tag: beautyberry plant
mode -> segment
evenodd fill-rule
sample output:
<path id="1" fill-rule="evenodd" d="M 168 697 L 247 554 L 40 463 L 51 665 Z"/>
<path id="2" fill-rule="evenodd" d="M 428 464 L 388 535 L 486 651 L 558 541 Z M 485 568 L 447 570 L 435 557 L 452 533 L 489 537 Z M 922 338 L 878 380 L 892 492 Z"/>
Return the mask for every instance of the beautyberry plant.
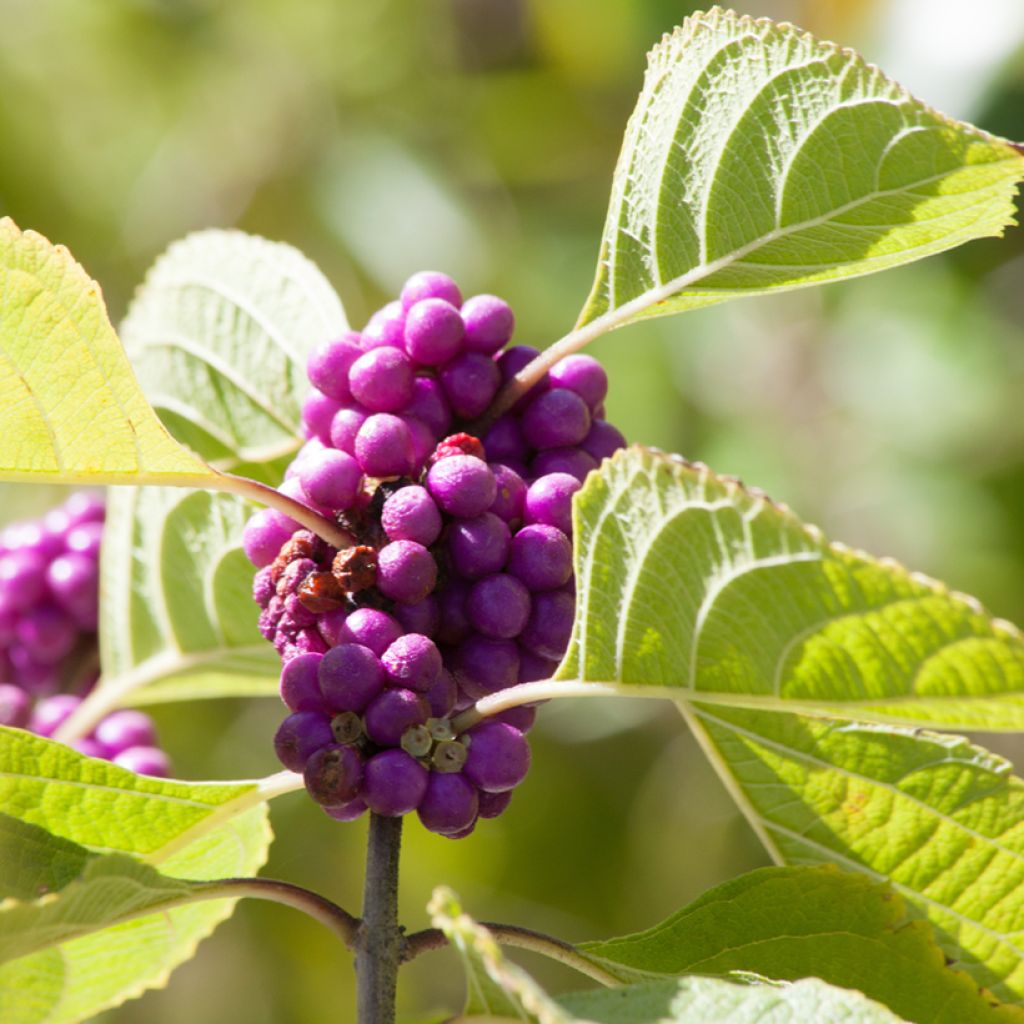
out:
<path id="1" fill-rule="evenodd" d="M 895 563 L 832 543 L 763 493 L 679 457 L 631 446 L 605 418 L 606 373 L 583 349 L 593 339 L 636 320 L 882 270 L 1006 229 L 1024 167 L 1024 148 L 932 111 L 855 54 L 795 29 L 717 9 L 693 16 L 654 48 L 616 170 L 594 286 L 572 331 L 542 350 L 515 343 L 512 309 L 495 295 L 466 296 L 444 273 L 421 271 L 359 331 L 351 330 L 335 291 L 312 264 L 290 247 L 234 232 L 203 231 L 173 245 L 152 270 L 115 335 L 96 286 L 63 248 L 0 220 L 0 477 L 110 486 L 97 582 L 100 505 L 78 496 L 42 522 L 10 529 L 0 544 L 0 999 L 6 1022 L 81 1021 L 161 983 L 243 896 L 283 903 L 314 916 L 354 951 L 360 1024 L 392 1022 L 399 966 L 447 943 L 461 953 L 469 984 L 464 1019 L 695 1024 L 710 1020 L 996 1023 L 1023 1019 L 1024 786 L 1005 761 L 947 731 L 1024 729 L 1024 637 L 972 599 Z M 661 697 L 679 711 L 777 865 L 721 885 L 644 933 L 576 946 L 513 924 L 477 925 L 443 886 L 429 903 L 434 928 L 406 935 L 397 918 L 400 834 L 409 813 L 439 837 L 458 838 L 504 811 L 531 764 L 526 736 L 543 701 L 592 695 Z M 284 770 L 252 782 L 189 782 L 165 778 L 149 724 L 131 705 L 232 695 L 277 695 L 287 711 L 271 742 Z M 370 818 L 362 916 L 296 884 L 257 876 L 270 844 L 267 802 L 303 788 L 332 819 Z M 502 953 L 502 946 L 525 947 L 576 969 L 598 986 L 554 997 Z M 101 674 L 93 685 L 88 650 L 97 624 Z"/>

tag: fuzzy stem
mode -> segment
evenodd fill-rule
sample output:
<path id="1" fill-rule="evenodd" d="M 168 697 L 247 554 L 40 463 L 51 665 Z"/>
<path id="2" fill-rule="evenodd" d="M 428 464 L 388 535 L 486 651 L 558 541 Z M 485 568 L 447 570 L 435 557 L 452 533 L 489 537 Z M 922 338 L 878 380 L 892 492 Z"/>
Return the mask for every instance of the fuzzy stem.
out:
<path id="1" fill-rule="evenodd" d="M 358 1024 L 394 1024 L 398 968 L 402 962 L 403 938 L 398 922 L 398 887 L 402 818 L 371 814 L 368 841 L 363 913 L 356 944 L 357 1004 Z"/>
<path id="2" fill-rule="evenodd" d="M 516 926 L 489 922 L 480 922 L 500 944 L 530 951 L 557 961 L 581 973 L 607 987 L 613 987 L 621 984 L 620 980 L 591 961 L 572 944 L 540 932 Z M 406 937 L 403 961 L 407 962 L 424 953 L 448 945 L 448 939 L 440 929 L 427 929 Z"/>
<path id="3" fill-rule="evenodd" d="M 346 548 L 352 546 L 355 542 L 352 536 L 333 521 L 314 511 L 304 504 L 263 483 L 228 473 L 218 473 L 216 489 L 241 496 L 275 509 L 309 529 L 335 548 Z"/>

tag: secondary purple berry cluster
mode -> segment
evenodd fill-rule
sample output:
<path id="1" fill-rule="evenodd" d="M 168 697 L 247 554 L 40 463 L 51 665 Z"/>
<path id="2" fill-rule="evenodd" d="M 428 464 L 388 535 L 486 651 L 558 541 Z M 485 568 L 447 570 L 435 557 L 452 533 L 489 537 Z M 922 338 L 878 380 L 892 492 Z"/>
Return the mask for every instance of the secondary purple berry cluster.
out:
<path id="1" fill-rule="evenodd" d="M 284 766 L 303 773 L 309 793 L 334 817 L 347 821 L 366 811 L 397 816 L 416 810 L 427 829 L 452 837 L 467 835 L 478 818 L 500 815 L 530 765 L 525 734 L 533 724 L 534 708 L 518 707 L 455 735 L 452 717 L 487 694 L 550 676 L 566 650 L 574 615 L 571 501 L 587 474 L 625 442 L 603 416 L 607 378 L 599 363 L 583 354 L 566 357 L 478 438 L 470 424 L 488 411 L 502 386 L 539 354 L 528 346 L 508 347 L 515 320 L 506 302 L 483 294 L 464 301 L 455 283 L 443 274 L 425 272 L 409 278 L 398 300 L 378 311 L 363 329 L 319 346 L 308 362 L 311 391 L 302 408 L 307 441 L 288 470 L 281 491 L 336 521 L 355 540 L 351 547 L 336 550 L 276 509 L 255 512 L 243 533 L 245 551 L 258 570 L 254 583 L 262 633 L 282 655 L 281 696 L 291 712 L 276 734 L 275 748 Z"/>
<path id="2" fill-rule="evenodd" d="M 105 512 L 102 500 L 82 491 L 38 520 L 15 523 L 0 532 L 0 724 L 28 729 L 42 736 L 50 737 L 80 703 L 96 681 L 99 556 Z M 140 711 L 122 710 L 105 717 L 88 736 L 75 740 L 72 745 L 87 755 L 107 759 L 141 774 L 168 775 L 167 756 L 159 749 L 152 721 Z"/>

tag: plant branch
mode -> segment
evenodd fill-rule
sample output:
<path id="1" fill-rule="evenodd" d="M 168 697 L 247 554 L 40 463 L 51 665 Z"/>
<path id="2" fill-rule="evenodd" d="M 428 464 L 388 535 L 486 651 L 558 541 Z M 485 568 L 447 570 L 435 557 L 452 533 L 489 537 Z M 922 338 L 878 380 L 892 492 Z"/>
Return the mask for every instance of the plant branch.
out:
<path id="1" fill-rule="evenodd" d="M 261 878 L 231 878 L 213 881 L 196 887 L 189 902 L 208 899 L 245 897 L 279 903 L 301 911 L 321 923 L 342 940 L 349 949 L 355 949 L 360 922 L 341 907 L 317 893 L 286 882 Z"/>
<path id="2" fill-rule="evenodd" d="M 217 473 L 216 489 L 241 496 L 270 507 L 293 519 L 335 547 L 344 549 L 356 543 L 349 533 L 338 526 L 336 522 L 314 511 L 306 505 L 263 483 L 229 473 Z"/>
<path id="3" fill-rule="evenodd" d="M 591 961 L 572 944 L 545 934 L 521 927 L 490 922 L 480 922 L 500 944 L 530 951 L 557 961 L 608 987 L 613 987 L 621 984 L 620 980 Z M 404 942 L 403 962 L 407 962 L 422 954 L 448 945 L 449 941 L 440 929 L 427 929 L 408 936 Z"/>
<path id="4" fill-rule="evenodd" d="M 394 1024 L 398 969 L 402 960 L 403 938 L 398 922 L 398 884 L 402 818 L 371 814 L 368 841 L 362 924 L 357 935 L 356 957 L 358 1024 Z"/>

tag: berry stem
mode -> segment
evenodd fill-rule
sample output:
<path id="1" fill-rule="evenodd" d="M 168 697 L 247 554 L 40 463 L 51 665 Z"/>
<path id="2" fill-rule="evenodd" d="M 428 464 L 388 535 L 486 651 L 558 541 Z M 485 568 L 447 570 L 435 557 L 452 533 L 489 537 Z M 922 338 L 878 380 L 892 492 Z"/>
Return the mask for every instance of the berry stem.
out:
<path id="1" fill-rule="evenodd" d="M 342 549 L 352 546 L 355 542 L 352 536 L 333 521 L 321 515 L 302 503 L 265 484 L 243 477 L 227 473 L 218 473 L 217 489 L 244 497 L 275 509 L 299 523 L 336 548 Z"/>
<path id="2" fill-rule="evenodd" d="M 485 697 L 453 719 L 451 725 L 458 736 L 486 718 L 521 705 L 563 697 L 593 697 L 624 696 L 666 698 L 665 689 L 634 687 L 623 687 L 608 683 L 586 682 L 562 682 L 554 680 L 544 680 L 513 686 Z"/>
<path id="3" fill-rule="evenodd" d="M 557 961 L 608 987 L 614 987 L 621 984 L 620 980 L 591 961 L 573 945 L 560 939 L 527 928 L 490 922 L 480 922 L 500 944 L 530 951 Z M 405 942 L 403 962 L 408 962 L 421 954 L 448 945 L 448 939 L 440 929 L 427 929 L 408 936 Z"/>
<path id="4" fill-rule="evenodd" d="M 398 968 L 402 962 L 403 938 L 398 922 L 398 884 L 402 818 L 371 814 L 369 830 L 363 912 L 356 945 L 357 1003 L 358 1024 L 394 1024 Z"/>

